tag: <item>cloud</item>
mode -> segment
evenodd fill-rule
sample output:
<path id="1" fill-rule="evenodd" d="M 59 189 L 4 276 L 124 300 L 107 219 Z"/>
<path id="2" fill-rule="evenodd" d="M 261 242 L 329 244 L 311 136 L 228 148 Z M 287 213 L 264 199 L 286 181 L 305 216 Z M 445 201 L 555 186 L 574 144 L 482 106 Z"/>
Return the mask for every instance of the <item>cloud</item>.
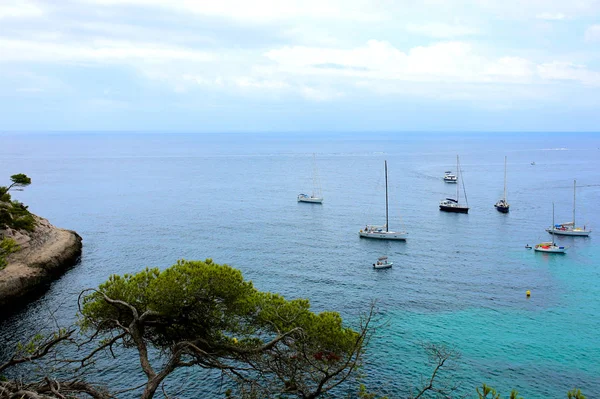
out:
<path id="1" fill-rule="evenodd" d="M 589 70 L 586 66 L 565 62 L 553 61 L 555 62 L 541 64 L 537 67 L 539 74 L 543 79 L 563 81 L 576 81 L 586 85 L 595 86 L 600 85 L 600 72 Z"/>
<path id="2" fill-rule="evenodd" d="M 289 46 L 269 51 L 264 55 L 274 62 L 281 71 L 297 75 L 321 75 L 345 77 L 358 77 L 364 79 L 373 79 L 430 82 L 457 81 L 470 82 L 488 82 L 492 81 L 513 82 L 521 82 L 529 80 L 534 72 L 534 64 L 527 60 L 517 57 L 486 58 L 475 53 L 471 45 L 467 43 L 453 41 L 437 43 L 429 46 L 418 46 L 404 52 L 384 41 L 370 40 L 365 46 L 349 49 Z"/>
<path id="3" fill-rule="evenodd" d="M 368 1 L 356 0 L 351 1 L 333 0 L 326 1 L 318 0 L 255 0 L 251 1 L 243 0 L 221 0 L 217 1 L 207 0 L 83 0 L 89 3 L 107 6 L 132 6 L 155 7 L 161 8 L 175 12 L 184 12 L 207 16 L 230 18 L 235 20 L 260 21 L 270 21 L 300 18 L 316 18 L 370 20 L 377 20 L 383 17 L 373 12 L 373 8 Z"/>
<path id="4" fill-rule="evenodd" d="M 61 63 L 65 62 L 82 63 L 90 62 L 101 63 L 143 61 L 149 63 L 179 61 L 188 61 L 203 62 L 215 60 L 215 55 L 207 52 L 185 48 L 170 46 L 159 43 L 146 43 L 122 41 L 98 40 L 85 44 L 62 42 L 61 43 L 7 39 L 0 38 L 0 48 L 2 55 L 0 62 L 22 61 L 52 63 Z"/>
<path id="5" fill-rule="evenodd" d="M 434 38 L 443 39 L 474 35 L 478 33 L 476 29 L 461 25 L 440 23 L 428 23 L 424 24 L 407 24 L 406 29 L 409 33 L 426 36 Z"/>
<path id="6" fill-rule="evenodd" d="M 0 19 L 13 18 L 24 18 L 39 17 L 44 14 L 43 10 L 35 4 L 25 1 L 11 1 L 9 0 L 6 2 L 3 1 L 3 4 L 0 4 Z"/>
<path id="7" fill-rule="evenodd" d="M 273 80 L 261 80 L 248 77 L 240 77 L 233 80 L 234 84 L 241 88 L 260 89 L 278 90 L 291 88 L 289 84 L 285 82 Z"/>
<path id="8" fill-rule="evenodd" d="M 561 13 L 556 13 L 542 12 L 544 13 L 537 14 L 535 18 L 545 20 L 552 21 L 558 21 L 563 20 L 566 18 L 565 14 Z"/>
<path id="9" fill-rule="evenodd" d="M 586 41 L 591 42 L 599 42 L 600 40 L 600 25 L 596 24 L 591 26 L 586 29 L 585 36 L 584 36 Z"/>

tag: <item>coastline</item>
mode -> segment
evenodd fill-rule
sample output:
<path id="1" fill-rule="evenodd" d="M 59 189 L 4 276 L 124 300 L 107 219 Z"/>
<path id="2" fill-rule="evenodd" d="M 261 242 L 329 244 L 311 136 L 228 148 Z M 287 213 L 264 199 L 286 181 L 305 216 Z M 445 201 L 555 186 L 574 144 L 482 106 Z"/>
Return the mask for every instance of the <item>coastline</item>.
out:
<path id="1" fill-rule="evenodd" d="M 41 289 L 48 283 L 54 280 L 80 259 L 82 244 L 82 238 L 74 231 L 58 228 L 49 223 L 47 219 L 35 216 L 37 224 L 34 233 L 25 233 L 13 230 L 6 231 L 5 236 L 13 238 L 21 248 L 18 252 L 11 254 L 8 258 L 8 265 L 0 273 L 0 306 L 8 308 L 18 304 L 20 299 Z"/>

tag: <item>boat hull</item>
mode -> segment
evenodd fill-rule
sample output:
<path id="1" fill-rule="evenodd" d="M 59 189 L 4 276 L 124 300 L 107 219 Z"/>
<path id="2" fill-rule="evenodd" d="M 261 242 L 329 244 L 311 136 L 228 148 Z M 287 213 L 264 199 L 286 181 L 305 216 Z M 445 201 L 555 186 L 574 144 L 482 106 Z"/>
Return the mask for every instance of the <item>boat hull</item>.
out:
<path id="1" fill-rule="evenodd" d="M 538 252 L 549 253 L 553 253 L 564 254 L 566 250 L 566 248 L 548 248 L 534 247 L 534 251 Z"/>
<path id="2" fill-rule="evenodd" d="M 508 213 L 509 211 L 509 207 L 499 206 L 495 205 L 496 210 L 502 213 Z"/>
<path id="3" fill-rule="evenodd" d="M 315 203 L 321 204 L 323 202 L 323 198 L 311 197 L 299 197 L 298 200 L 298 202 Z"/>
<path id="4" fill-rule="evenodd" d="M 586 237 L 590 235 L 591 231 L 589 230 L 563 230 L 553 229 L 547 228 L 546 231 L 551 234 L 557 235 L 568 236 L 584 236 Z"/>
<path id="5" fill-rule="evenodd" d="M 469 208 L 468 207 L 458 206 L 453 206 L 439 205 L 440 211 L 456 213 L 468 213 Z"/>
<path id="6" fill-rule="evenodd" d="M 401 240 L 405 241 L 407 233 L 403 232 L 376 232 L 360 231 L 358 236 L 365 238 L 385 240 Z"/>
<path id="7" fill-rule="evenodd" d="M 374 264 L 373 263 L 373 268 L 376 269 L 387 269 L 392 267 L 393 263 L 391 262 L 389 263 L 380 265 Z"/>

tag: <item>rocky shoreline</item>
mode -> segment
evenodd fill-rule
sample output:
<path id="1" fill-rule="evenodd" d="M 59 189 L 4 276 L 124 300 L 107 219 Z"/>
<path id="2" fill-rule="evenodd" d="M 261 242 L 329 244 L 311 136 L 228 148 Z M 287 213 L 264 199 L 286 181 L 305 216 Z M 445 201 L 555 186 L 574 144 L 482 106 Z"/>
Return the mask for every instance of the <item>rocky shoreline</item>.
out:
<path id="1" fill-rule="evenodd" d="M 76 232 L 55 227 L 43 218 L 35 216 L 36 222 L 36 230 L 30 233 L 10 229 L 3 231 L 4 236 L 14 239 L 20 247 L 19 251 L 10 255 L 8 259 L 8 264 L 0 273 L 0 307 L 6 307 L 12 305 L 18 305 L 19 299 L 34 293 L 59 276 L 80 259 L 82 244 L 82 239 Z"/>

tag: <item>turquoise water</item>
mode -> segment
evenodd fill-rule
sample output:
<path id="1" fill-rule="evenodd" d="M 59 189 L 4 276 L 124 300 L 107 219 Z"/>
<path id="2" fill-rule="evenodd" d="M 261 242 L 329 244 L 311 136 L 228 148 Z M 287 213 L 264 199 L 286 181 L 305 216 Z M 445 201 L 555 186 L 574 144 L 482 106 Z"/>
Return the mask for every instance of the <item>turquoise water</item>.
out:
<path id="1" fill-rule="evenodd" d="M 23 171 L 32 177 L 33 185 L 14 195 L 56 225 L 78 231 L 84 237 L 83 261 L 50 287 L 44 296 L 0 322 L 0 339 L 7 345 L 27 333 L 31 325 L 47 318 L 48 309 L 56 309 L 63 322 L 73 321 L 78 290 L 100 284 L 112 273 L 133 272 L 147 266 L 167 267 L 180 258 L 199 259 L 208 258 L 235 266 L 260 289 L 280 292 L 288 297 L 308 297 L 316 310 L 337 310 L 350 322 L 376 299 L 380 318 L 388 324 L 379 329 L 367 352 L 367 382 L 370 387 L 403 398 L 431 369 L 420 343 L 444 343 L 457 349 L 462 356 L 444 376 L 459 384 L 459 392 L 473 395 L 475 387 L 484 382 L 506 394 L 515 387 L 528 399 L 561 398 L 576 385 L 590 398 L 600 397 L 600 299 L 600 229 L 588 238 L 559 238 L 559 243 L 570 246 L 567 255 L 538 254 L 523 246 L 551 238 L 543 229 L 552 223 L 552 201 L 556 209 L 556 222 L 571 218 L 573 178 L 578 180 L 578 219 L 598 230 L 600 194 L 600 138 L 593 134 L 389 134 L 316 135 L 56 134 L 0 134 L 0 168 L 6 176 Z M 390 229 L 406 228 L 410 234 L 406 243 L 358 239 L 358 230 L 368 223 L 382 224 L 385 216 L 383 161 L 388 160 L 390 187 Z M 460 154 L 471 212 L 466 216 L 438 212 L 438 200 L 454 194 L 456 187 L 442 182 L 443 171 L 455 169 L 456 153 Z M 296 194 L 312 189 L 312 153 L 316 153 L 325 202 L 322 206 L 296 203 Z M 508 198 L 512 210 L 505 216 L 492 207 L 503 191 L 504 155 L 508 156 Z M 123 387 L 133 383 L 125 365 L 112 365 L 102 377 Z M 194 385 L 217 397 L 218 376 L 198 374 Z M 380 255 L 387 255 L 394 263 L 393 269 L 375 271 L 369 266 Z M 186 378 L 180 374 L 171 383 Z"/>

